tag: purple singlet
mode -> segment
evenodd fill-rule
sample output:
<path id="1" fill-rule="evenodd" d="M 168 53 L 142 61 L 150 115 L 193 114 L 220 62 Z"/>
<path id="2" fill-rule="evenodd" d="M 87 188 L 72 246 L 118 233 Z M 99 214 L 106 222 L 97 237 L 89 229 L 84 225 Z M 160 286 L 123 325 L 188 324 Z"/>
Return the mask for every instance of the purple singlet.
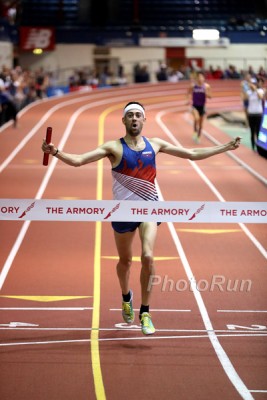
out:
<path id="1" fill-rule="evenodd" d="M 206 90 L 205 85 L 200 86 L 196 85 L 194 85 L 192 94 L 193 102 L 193 106 L 195 106 L 200 107 L 205 105 L 206 99 Z"/>

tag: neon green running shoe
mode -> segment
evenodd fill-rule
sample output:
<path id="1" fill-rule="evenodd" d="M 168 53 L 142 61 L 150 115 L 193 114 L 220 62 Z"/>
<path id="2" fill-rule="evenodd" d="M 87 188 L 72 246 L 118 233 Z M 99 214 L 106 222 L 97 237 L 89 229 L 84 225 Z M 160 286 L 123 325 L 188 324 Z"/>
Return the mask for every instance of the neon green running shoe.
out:
<path id="1" fill-rule="evenodd" d="M 193 137 L 193 141 L 198 144 L 200 143 L 200 138 L 197 133 L 198 132 L 194 132 Z"/>
<path id="2" fill-rule="evenodd" d="M 133 300 L 133 293 L 134 292 L 130 291 L 131 295 L 131 298 L 129 302 L 122 302 L 122 316 L 124 320 L 127 324 L 130 324 L 134 322 L 135 314 L 133 310 L 132 302 Z"/>
<path id="3" fill-rule="evenodd" d="M 142 333 L 145 335 L 150 335 L 155 333 L 155 329 L 153 324 L 152 321 L 151 316 L 149 313 L 145 312 L 141 314 L 141 325 Z"/>

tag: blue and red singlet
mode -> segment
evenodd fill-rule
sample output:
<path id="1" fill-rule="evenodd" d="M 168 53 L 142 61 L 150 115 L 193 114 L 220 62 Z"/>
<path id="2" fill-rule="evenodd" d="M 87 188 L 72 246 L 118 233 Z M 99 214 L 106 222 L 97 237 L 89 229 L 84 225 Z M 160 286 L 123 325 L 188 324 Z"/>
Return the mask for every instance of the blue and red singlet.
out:
<path id="1" fill-rule="evenodd" d="M 147 139 L 144 136 L 143 139 L 146 145 L 144 149 L 140 151 L 137 151 L 130 149 L 123 138 L 120 139 L 123 149 L 122 159 L 118 166 L 112 169 L 113 183 L 113 198 L 116 200 L 137 200 L 158 201 L 158 195 L 155 184 L 156 172 L 155 153 L 153 148 Z"/>
<path id="2" fill-rule="evenodd" d="M 144 149 L 140 151 L 136 151 L 129 148 L 127 144 L 123 138 L 120 139 L 123 149 L 122 158 L 120 164 L 116 167 L 112 169 L 113 185 L 113 198 L 116 200 L 135 200 L 158 201 L 158 195 L 155 184 L 156 172 L 155 153 L 153 148 L 147 139 L 144 136 L 143 139 L 146 145 Z M 140 222 L 112 222 L 112 226 L 115 231 L 119 233 L 132 232 L 142 223 Z"/>

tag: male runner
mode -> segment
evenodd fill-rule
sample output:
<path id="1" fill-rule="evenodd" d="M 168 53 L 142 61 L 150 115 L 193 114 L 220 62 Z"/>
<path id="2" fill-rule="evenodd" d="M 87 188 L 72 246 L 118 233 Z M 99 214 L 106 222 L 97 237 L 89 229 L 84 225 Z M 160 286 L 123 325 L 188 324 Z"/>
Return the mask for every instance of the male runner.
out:
<path id="1" fill-rule="evenodd" d="M 155 183 L 156 173 L 155 156 L 161 152 L 177 157 L 193 160 L 201 160 L 239 147 L 240 141 L 239 137 L 226 144 L 202 149 L 187 149 L 167 142 L 159 138 L 148 139 L 140 134 L 146 120 L 144 106 L 138 102 L 130 102 L 124 107 L 122 121 L 125 126 L 126 132 L 125 137 L 115 140 L 109 141 L 91 151 L 78 155 L 66 153 L 56 148 L 54 144 L 47 144 L 44 139 L 42 149 L 46 154 L 51 154 L 67 164 L 78 167 L 107 157 L 110 161 L 112 169 L 114 200 L 134 200 L 157 201 L 158 197 Z M 153 334 L 155 331 L 149 311 L 149 307 L 151 292 L 148 288 L 149 280 L 154 273 L 153 251 L 157 232 L 157 222 L 112 222 L 119 259 L 117 266 L 117 273 L 122 293 L 122 315 L 125 322 L 130 323 L 134 322 L 133 299 L 133 294 L 129 286 L 130 269 L 132 261 L 132 244 L 135 234 L 138 228 L 142 247 L 140 280 L 141 286 L 141 304 L 139 316 L 141 323 L 142 332 L 146 335 Z"/>
<path id="2" fill-rule="evenodd" d="M 194 129 L 193 140 L 198 144 L 200 143 L 201 131 L 202 131 L 204 116 L 206 112 L 205 110 L 206 98 L 211 98 L 211 90 L 210 85 L 205 82 L 205 78 L 202 72 L 197 72 L 195 84 L 193 81 L 188 90 L 188 104 L 189 102 L 189 98 L 192 97 L 192 113 L 194 121 Z"/>

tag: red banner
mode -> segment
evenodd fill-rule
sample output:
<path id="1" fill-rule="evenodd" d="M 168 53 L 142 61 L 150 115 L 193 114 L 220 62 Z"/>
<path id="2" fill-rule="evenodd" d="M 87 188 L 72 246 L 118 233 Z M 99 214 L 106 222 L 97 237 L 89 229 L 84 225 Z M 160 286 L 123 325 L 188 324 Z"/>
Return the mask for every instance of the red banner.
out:
<path id="1" fill-rule="evenodd" d="M 20 50 L 31 51 L 37 48 L 44 50 L 50 51 L 55 49 L 55 29 L 52 27 L 20 27 Z"/>

